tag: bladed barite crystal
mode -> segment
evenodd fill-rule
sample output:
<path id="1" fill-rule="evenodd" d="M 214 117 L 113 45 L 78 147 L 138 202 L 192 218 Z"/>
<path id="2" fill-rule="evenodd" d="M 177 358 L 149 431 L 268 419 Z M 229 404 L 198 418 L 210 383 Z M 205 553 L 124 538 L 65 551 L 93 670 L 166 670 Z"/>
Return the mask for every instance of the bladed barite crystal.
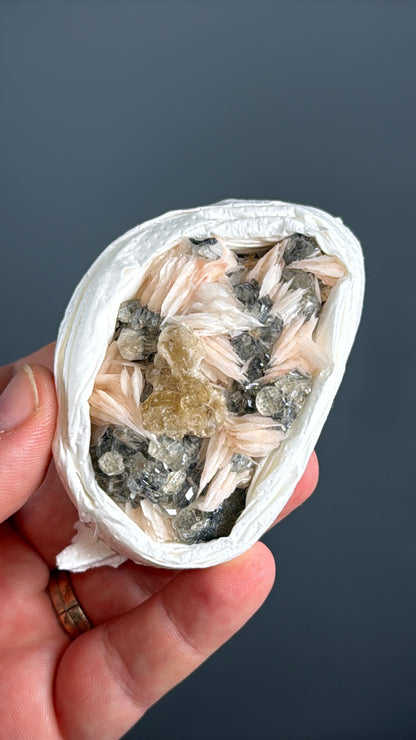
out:
<path id="1" fill-rule="evenodd" d="M 301 343 L 297 349 L 290 334 L 285 336 L 284 327 L 297 320 L 296 330 L 318 315 L 321 309 L 320 286 L 326 298 L 329 290 L 312 272 L 297 268 L 296 263 L 322 254 L 313 238 L 295 234 L 274 247 L 280 267 L 278 287 L 267 283 L 270 294 L 261 287 L 269 268 L 261 266 L 268 251 L 234 258 L 218 237 L 184 239 L 181 243 L 181 255 L 188 250 L 188 258 L 201 273 L 201 283 L 212 280 L 212 303 L 202 304 L 197 288 L 190 292 L 188 304 L 182 304 L 181 316 L 165 315 L 155 308 L 165 305 L 163 295 L 158 300 L 149 294 L 150 308 L 141 301 L 142 292 L 119 306 L 113 341 L 121 359 L 116 361 L 124 371 L 124 389 L 141 402 L 129 411 L 137 421 L 137 428 L 110 423 L 93 435 L 91 458 L 98 484 L 123 508 L 127 505 L 140 512 L 142 501 L 154 508 L 154 516 L 164 518 L 175 540 L 189 545 L 229 535 L 245 504 L 246 492 L 255 468 L 262 458 L 249 453 L 252 435 L 255 450 L 256 427 L 268 440 L 268 428 L 286 433 L 298 416 L 311 391 L 315 368 L 302 359 Z M 233 332 L 225 328 L 220 332 L 210 331 L 211 311 L 217 321 L 228 310 L 237 312 L 239 328 Z M 169 273 L 169 255 L 168 251 L 160 275 L 166 274 L 166 295 L 177 277 Z M 129 372 L 137 364 L 141 380 L 134 392 L 128 390 Z M 256 420 L 240 439 L 237 421 Z M 200 311 L 205 318 L 198 330 L 192 328 L 193 313 Z M 218 281 L 222 291 L 218 300 L 214 288 Z M 297 290 L 295 308 L 290 295 Z M 256 280 L 250 273 L 255 268 Z"/>

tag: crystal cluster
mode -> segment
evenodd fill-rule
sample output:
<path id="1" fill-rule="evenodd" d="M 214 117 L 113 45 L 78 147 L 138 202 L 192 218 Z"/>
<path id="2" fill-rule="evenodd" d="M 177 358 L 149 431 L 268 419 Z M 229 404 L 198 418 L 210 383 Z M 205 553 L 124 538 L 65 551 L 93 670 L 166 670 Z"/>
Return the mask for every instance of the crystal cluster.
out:
<path id="1" fill-rule="evenodd" d="M 142 404 L 142 417 L 145 428 L 156 434 L 164 434 L 178 440 L 189 434 L 204 437 L 210 437 L 225 420 L 225 402 L 223 394 L 199 373 L 198 368 L 204 355 L 202 342 L 193 332 L 182 325 L 172 324 L 163 329 L 159 337 L 158 350 L 153 367 L 149 369 L 147 377 L 154 389 Z"/>
<path id="2" fill-rule="evenodd" d="M 121 355 L 124 359 L 131 361 L 148 360 L 156 352 L 161 321 L 161 317 L 159 313 L 151 311 L 147 308 L 142 306 L 140 300 L 131 300 L 123 303 L 120 307 L 117 318 L 116 332 L 118 348 Z"/>
<path id="3" fill-rule="evenodd" d="M 262 287 L 261 254 L 243 255 L 226 263 L 234 265 L 230 272 L 220 272 L 227 250 L 218 238 L 210 237 L 203 239 L 185 239 L 190 259 L 207 276 L 212 267 L 214 279 L 226 284 L 232 306 L 245 318 L 239 326 L 247 329 L 227 337 L 233 358 L 237 357 L 241 374 L 215 384 L 204 371 L 206 356 L 204 334 L 192 330 L 178 319 L 170 319 L 142 304 L 139 298 L 126 301 L 120 306 L 113 340 L 122 359 L 119 365 L 139 366 L 142 379 L 139 408 L 143 434 L 126 426 L 109 423 L 100 434 L 96 432 L 91 449 L 91 457 L 97 482 L 119 506 L 138 508 L 143 501 L 150 502 L 157 512 L 169 521 L 176 540 L 190 545 L 228 535 L 245 506 L 246 491 L 258 460 L 237 450 L 219 465 L 221 481 L 234 480 L 221 501 L 211 512 L 198 503 L 209 499 L 211 483 L 201 484 L 210 439 L 239 417 L 254 414 L 269 420 L 273 428 L 286 433 L 298 416 L 312 389 L 312 372 L 298 370 L 294 355 L 293 366 L 275 373 L 273 359 L 286 322 L 285 313 L 275 301 L 276 292 L 270 288 L 270 296 Z M 329 289 L 314 273 L 306 270 L 303 261 L 322 255 L 314 239 L 297 233 L 276 246 L 282 295 L 292 295 L 296 290 L 297 318 L 313 328 Z M 215 481 L 215 470 L 210 473 L 209 481 Z M 256 264 L 255 279 L 249 274 Z M 225 351 L 223 337 L 218 348 Z"/>
<path id="4" fill-rule="evenodd" d="M 91 447 L 91 456 L 98 484 L 116 501 L 123 504 L 129 503 L 133 508 L 138 506 L 141 499 L 145 498 L 158 505 L 171 517 L 196 499 L 202 468 L 197 464 L 202 439 L 194 436 L 186 436 L 179 442 L 164 436 L 151 441 L 127 428 L 109 425 L 97 443 Z"/>

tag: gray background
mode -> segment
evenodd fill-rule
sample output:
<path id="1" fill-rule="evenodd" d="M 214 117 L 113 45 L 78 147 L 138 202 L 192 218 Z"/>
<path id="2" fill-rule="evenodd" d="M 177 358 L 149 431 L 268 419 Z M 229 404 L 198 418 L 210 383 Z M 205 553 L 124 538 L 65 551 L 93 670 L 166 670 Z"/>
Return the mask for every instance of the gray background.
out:
<path id="1" fill-rule="evenodd" d="M 368 283 L 364 316 L 344 381 L 318 446 L 322 469 L 318 491 L 309 502 L 265 538 L 278 558 L 278 581 L 267 603 L 246 628 L 195 674 L 154 706 L 128 737 L 192 740 L 269 740 L 411 739 L 416 737 L 415 688 L 415 498 L 411 473 L 415 444 L 413 293 L 415 269 L 414 185 L 415 177 L 415 2 L 329 1 L 141 1 L 0 2 L 1 50 L 1 268 L 2 362 L 7 362 L 53 339 L 67 302 L 77 281 L 104 246 L 133 225 L 170 209 L 196 206 L 227 197 L 280 199 L 315 205 L 341 217 L 361 239 L 366 256 Z"/>

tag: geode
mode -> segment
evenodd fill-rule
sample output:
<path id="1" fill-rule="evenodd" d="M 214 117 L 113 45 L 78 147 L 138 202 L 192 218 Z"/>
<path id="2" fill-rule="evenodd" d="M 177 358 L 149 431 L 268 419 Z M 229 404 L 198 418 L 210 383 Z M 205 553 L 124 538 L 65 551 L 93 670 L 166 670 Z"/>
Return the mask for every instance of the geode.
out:
<path id="1" fill-rule="evenodd" d="M 102 564 L 117 565 L 127 558 L 157 566 L 176 568 L 207 567 L 234 557 L 248 549 L 274 521 L 290 497 L 312 451 L 340 383 L 361 314 L 364 281 L 363 264 L 359 243 L 342 222 L 315 208 L 269 201 L 228 201 L 210 206 L 167 214 L 135 228 L 112 244 L 98 259 L 75 291 L 61 326 L 56 349 L 55 374 L 60 412 L 54 446 L 55 463 L 81 519 L 75 541 L 58 556 L 57 566 L 75 571 Z M 197 292 L 195 276 L 179 249 L 177 263 L 183 286 L 160 309 L 155 307 L 158 284 L 151 281 L 161 256 L 184 240 L 196 248 L 186 247 L 202 271 L 223 270 L 224 275 L 244 267 L 242 278 L 230 283 L 238 324 L 229 339 L 233 360 L 225 348 L 217 371 L 210 370 L 211 384 L 221 377 L 221 367 L 231 367 L 236 385 L 228 389 L 211 418 L 207 419 L 207 389 L 203 380 L 207 359 L 202 359 L 197 375 L 188 361 L 186 371 L 176 376 L 165 355 L 153 375 L 140 382 L 134 368 L 154 361 L 159 351 L 159 340 L 166 320 L 189 325 L 211 308 L 207 302 L 199 309 L 197 298 L 191 313 L 181 313 L 183 295 L 190 285 Z M 180 469 L 173 471 L 165 460 L 149 455 L 150 442 L 166 438 L 182 444 L 187 436 L 210 440 L 227 428 L 230 413 L 235 420 L 232 425 L 241 451 L 252 441 L 251 427 L 260 428 L 258 419 L 290 430 L 276 451 L 257 464 L 248 490 L 238 486 L 214 511 L 198 509 L 198 501 L 209 493 L 199 490 L 200 468 L 195 455 L 186 472 L 179 466 L 180 450 L 171 458 Z M 119 412 L 120 404 L 100 390 L 111 430 L 90 454 L 91 428 L 89 401 L 110 341 L 118 342 L 123 330 L 136 333 L 127 335 L 130 358 L 121 356 L 127 372 L 120 383 L 135 400 L 147 396 L 139 405 L 152 416 L 150 400 L 163 390 L 177 395 L 170 409 L 182 413 L 180 396 L 193 399 L 179 434 L 160 412 L 153 428 L 142 434 L 143 418 L 131 412 Z M 302 375 L 286 336 L 285 313 L 293 290 L 302 290 L 303 304 L 299 318 L 307 319 L 302 340 L 310 351 L 311 334 L 326 363 L 314 370 L 311 392 L 279 387 L 273 374 L 276 363 Z M 257 276 L 244 277 L 271 247 L 286 238 L 280 269 L 289 288 L 279 321 L 273 319 L 279 294 L 272 283 L 262 297 Z M 324 292 L 327 299 L 322 309 L 313 264 L 329 257 L 342 267 L 336 287 Z M 128 493 L 139 514 L 144 488 L 148 506 L 154 507 L 153 536 L 124 513 L 133 503 L 125 502 L 126 480 L 136 481 L 137 489 Z M 246 361 L 232 349 L 231 341 L 245 332 L 264 345 Z M 133 303 L 145 273 L 147 297 L 141 306 Z M 233 458 L 230 476 L 247 475 L 242 460 Z M 230 411 L 226 394 L 238 393 L 241 401 L 238 412 Z M 222 244 L 243 257 L 233 265 L 222 250 Z M 311 259 L 311 273 L 290 266 L 298 261 Z M 171 502 L 178 506 L 166 525 L 160 524 Z M 239 498 L 222 528 L 222 510 Z M 188 420 L 196 413 L 202 420 L 190 430 Z M 192 500 L 180 509 L 186 485 Z M 279 355 L 279 346 L 286 347 L 286 367 Z M 118 429 L 129 429 L 124 439 L 118 439 Z M 176 529 L 177 542 L 166 539 Z M 200 318 L 200 331 L 210 331 Z M 109 496 L 100 484 L 105 477 Z M 188 481 L 190 466 L 197 473 Z M 265 390 L 273 386 L 272 399 Z M 205 440 L 199 450 L 206 455 Z M 123 457 L 123 469 L 117 454 Z"/>

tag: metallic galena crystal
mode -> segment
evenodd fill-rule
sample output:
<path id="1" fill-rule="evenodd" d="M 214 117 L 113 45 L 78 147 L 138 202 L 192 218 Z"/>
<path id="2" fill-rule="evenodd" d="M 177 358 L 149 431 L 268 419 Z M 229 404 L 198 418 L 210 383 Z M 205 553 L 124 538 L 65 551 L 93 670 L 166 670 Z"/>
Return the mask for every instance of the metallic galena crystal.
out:
<path id="1" fill-rule="evenodd" d="M 293 262 L 306 259 L 322 252 L 317 245 L 316 241 L 312 237 L 307 237 L 301 234 L 295 234 L 287 239 L 287 243 L 284 251 L 283 258 L 287 266 L 288 265 Z"/>
<path id="2" fill-rule="evenodd" d="M 275 420 L 283 431 L 287 431 L 296 418 L 312 389 L 312 381 L 310 376 L 305 376 L 295 371 L 284 375 L 275 380 L 273 384 L 263 386 L 256 394 L 256 407 L 259 413 Z"/>
<path id="3" fill-rule="evenodd" d="M 246 491 L 242 489 L 238 488 L 214 511 L 208 512 L 201 511 L 193 507 L 186 508 L 177 515 L 172 521 L 173 526 L 180 541 L 190 544 L 207 541 L 229 535 L 238 517 L 244 509 L 246 497 Z"/>

